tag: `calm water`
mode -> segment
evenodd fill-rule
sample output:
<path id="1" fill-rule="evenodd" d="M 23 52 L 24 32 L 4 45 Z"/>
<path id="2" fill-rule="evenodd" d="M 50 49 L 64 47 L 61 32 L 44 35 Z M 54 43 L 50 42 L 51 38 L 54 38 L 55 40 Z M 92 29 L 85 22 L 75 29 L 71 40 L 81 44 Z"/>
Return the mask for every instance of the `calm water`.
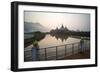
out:
<path id="1" fill-rule="evenodd" d="M 43 40 L 42 39 L 39 43 L 40 48 L 43 48 L 48 47 L 61 45 L 73 43 L 81 41 L 80 40 L 80 39 L 73 38 L 71 37 L 67 37 L 69 38 L 62 40 L 64 39 L 59 38 L 58 40 L 56 37 L 52 37 L 51 35 L 46 35 L 46 36 Z"/>
<path id="2" fill-rule="evenodd" d="M 79 38 L 77 39 L 78 38 L 68 37 L 65 39 L 58 38 L 58 39 L 55 37 L 48 34 L 49 35 L 44 36 L 46 37 L 44 38 L 38 42 L 39 48 L 44 48 L 48 47 L 57 46 L 61 45 L 74 43 L 79 42 L 80 42 L 80 39 Z M 32 43 L 31 45 L 25 48 L 26 49 L 31 49 L 33 47 Z"/>
<path id="3" fill-rule="evenodd" d="M 67 52 L 66 51 L 67 55 L 71 55 L 72 53 L 72 43 L 77 43 L 75 44 L 74 45 L 74 50 L 75 52 L 73 53 L 77 53 L 79 48 L 79 46 L 78 46 L 81 39 L 78 37 L 79 38 L 69 37 L 60 38 L 53 36 L 52 36 L 48 34 L 49 35 L 44 36 L 46 37 L 44 38 L 38 42 L 39 47 L 38 56 L 40 60 L 45 60 L 45 49 L 44 48 L 48 48 L 46 50 L 46 53 L 48 60 L 55 60 L 56 58 L 56 47 L 52 47 L 54 46 L 58 46 L 60 47 L 57 47 L 57 51 L 58 55 L 57 53 L 58 58 L 63 58 L 65 55 L 65 46 L 59 46 L 60 45 L 70 44 L 68 45 L 67 46 L 67 50 L 66 48 Z M 26 62 L 27 61 L 33 61 L 33 59 L 36 60 L 33 58 L 35 58 L 37 54 L 36 51 L 37 50 L 33 51 L 32 50 L 33 46 L 31 43 L 29 46 L 25 48 L 26 53 L 25 51 L 25 58 L 24 56 Z M 84 42 L 85 46 L 91 47 L 89 46 L 90 42 L 89 40 L 84 40 L 85 44 Z M 34 55 L 34 57 L 32 57 L 33 55 L 34 54 L 36 53 L 36 55 Z M 51 47 L 49 48 L 46 47 Z"/>

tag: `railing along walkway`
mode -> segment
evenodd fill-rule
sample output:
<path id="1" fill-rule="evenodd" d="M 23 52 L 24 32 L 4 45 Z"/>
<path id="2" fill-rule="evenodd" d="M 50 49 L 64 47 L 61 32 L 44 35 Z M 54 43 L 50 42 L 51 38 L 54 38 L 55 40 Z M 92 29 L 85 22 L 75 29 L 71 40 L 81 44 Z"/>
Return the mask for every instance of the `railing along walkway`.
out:
<path id="1" fill-rule="evenodd" d="M 33 56 L 32 52 L 33 53 L 32 49 L 30 50 L 25 50 L 24 53 L 25 58 L 23 59 L 26 61 L 32 61 L 34 57 L 35 58 L 37 59 L 34 59 L 39 61 L 40 59 L 40 61 L 45 60 L 52 60 L 63 59 L 65 57 L 75 54 L 80 52 L 84 52 L 90 49 L 90 43 L 85 42 L 84 44 L 80 44 L 80 42 L 76 42 L 76 43 L 67 44 L 56 46 L 49 47 L 45 48 L 39 48 L 36 54 L 36 56 Z"/>

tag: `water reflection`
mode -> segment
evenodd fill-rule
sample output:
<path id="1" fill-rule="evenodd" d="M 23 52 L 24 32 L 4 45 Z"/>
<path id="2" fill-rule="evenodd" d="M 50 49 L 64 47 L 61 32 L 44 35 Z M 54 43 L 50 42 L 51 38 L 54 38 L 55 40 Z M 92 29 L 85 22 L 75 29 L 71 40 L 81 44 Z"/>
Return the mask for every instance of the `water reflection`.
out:
<path id="1" fill-rule="evenodd" d="M 78 37 L 76 38 L 75 36 L 75 38 L 71 36 L 65 34 L 61 35 L 63 34 L 55 34 L 57 35 L 51 34 L 38 34 L 40 35 L 35 35 L 35 37 L 27 39 L 24 39 L 24 48 L 25 48 L 31 45 L 36 41 L 37 41 L 40 48 L 42 48 L 54 46 L 66 44 L 77 42 L 81 41 L 80 40 L 80 38 Z"/>
<path id="2" fill-rule="evenodd" d="M 66 35 L 64 34 L 62 35 L 62 34 L 56 34 L 55 36 L 54 34 L 36 34 L 34 37 L 31 38 L 28 38 L 28 39 L 24 39 L 24 47 L 26 47 L 34 43 L 34 41 L 37 41 L 39 45 L 39 43 L 41 43 L 41 41 L 43 41 L 44 40 L 44 42 L 43 42 L 44 44 L 48 42 L 51 42 L 51 39 L 52 41 L 57 41 L 55 43 L 56 43 L 61 40 L 62 43 L 64 43 L 64 41 L 67 41 L 68 38 L 69 37 L 69 35 Z M 54 43 L 54 42 L 53 43 Z"/>
<path id="3" fill-rule="evenodd" d="M 58 40 L 59 38 L 62 42 L 67 40 L 69 36 L 65 34 L 61 35 L 63 34 L 50 34 L 51 36 L 56 38 Z"/>
<path id="4" fill-rule="evenodd" d="M 36 41 L 38 42 L 45 38 L 45 34 L 41 34 L 40 32 L 34 32 L 34 34 L 24 34 L 24 37 L 25 37 L 24 39 L 24 48 L 26 48 L 27 46 L 29 46 L 32 44 Z M 32 35 L 31 38 L 27 38 L 27 37 L 25 37 L 25 36 L 27 36 L 27 35 Z M 26 40 L 25 38 L 27 38 Z"/>
<path id="5" fill-rule="evenodd" d="M 61 59 L 65 57 L 65 56 L 69 56 L 69 55 L 73 54 L 73 50 L 74 52 L 74 54 L 80 52 L 84 50 L 81 48 L 84 48 L 88 50 L 89 48 L 89 42 L 91 41 L 87 40 L 85 41 L 84 39 L 88 38 L 86 37 L 77 36 L 61 35 L 60 34 L 58 35 L 46 34 L 45 36 L 41 37 L 40 36 L 35 38 L 36 39 L 32 38 L 31 40 L 32 42 L 28 45 L 30 46 L 25 47 L 25 53 L 24 51 L 25 56 L 24 59 L 25 57 L 24 61 L 37 61 L 42 60 L 40 61 L 45 60 L 50 60 Z M 57 53 L 59 54 L 56 54 L 56 47 L 57 49 Z M 73 49 L 74 46 L 74 50 Z M 66 51 L 67 49 L 67 53 Z M 64 46 L 61 46 L 62 45 Z"/>

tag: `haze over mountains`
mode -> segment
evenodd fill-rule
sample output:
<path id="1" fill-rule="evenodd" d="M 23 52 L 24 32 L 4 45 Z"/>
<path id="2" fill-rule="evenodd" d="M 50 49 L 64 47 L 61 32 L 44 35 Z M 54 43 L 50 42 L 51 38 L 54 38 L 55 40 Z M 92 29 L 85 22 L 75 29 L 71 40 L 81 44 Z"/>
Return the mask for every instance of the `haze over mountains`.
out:
<path id="1" fill-rule="evenodd" d="M 50 31 L 39 23 L 28 22 L 24 22 L 24 33 L 26 33 L 38 31 L 45 32 L 47 32 Z"/>

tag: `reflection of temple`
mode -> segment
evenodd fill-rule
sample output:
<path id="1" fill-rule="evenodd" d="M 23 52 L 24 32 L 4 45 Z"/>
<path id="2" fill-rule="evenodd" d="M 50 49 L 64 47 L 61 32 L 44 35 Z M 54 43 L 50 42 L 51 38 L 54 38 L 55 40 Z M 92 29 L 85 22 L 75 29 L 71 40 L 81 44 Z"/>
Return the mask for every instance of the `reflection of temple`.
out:
<path id="1" fill-rule="evenodd" d="M 59 38 L 62 42 L 67 40 L 68 38 L 68 36 L 67 35 L 63 35 L 57 34 L 59 35 L 54 35 L 54 37 L 58 40 Z M 53 36 L 52 34 L 51 36 Z"/>

